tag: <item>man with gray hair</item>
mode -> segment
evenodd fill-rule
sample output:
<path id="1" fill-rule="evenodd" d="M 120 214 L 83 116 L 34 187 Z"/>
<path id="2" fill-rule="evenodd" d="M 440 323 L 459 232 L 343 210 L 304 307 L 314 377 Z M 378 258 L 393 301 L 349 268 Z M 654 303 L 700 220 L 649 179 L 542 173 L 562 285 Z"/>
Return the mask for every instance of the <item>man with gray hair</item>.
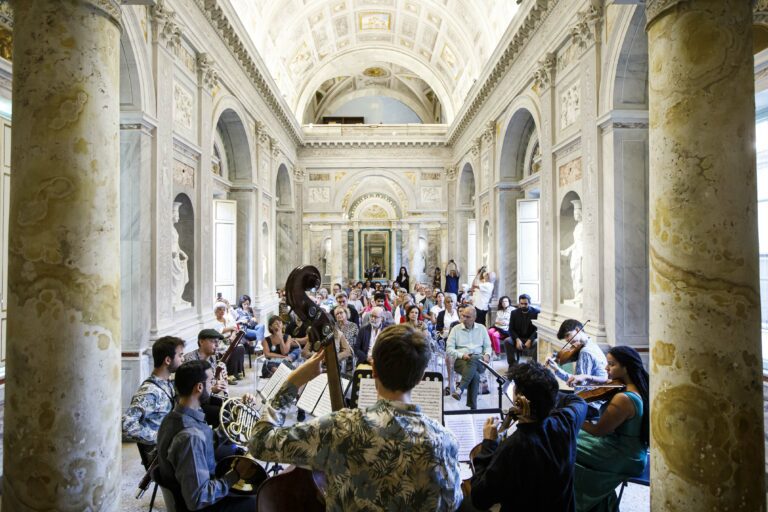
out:
<path id="1" fill-rule="evenodd" d="M 354 347 L 353 347 L 357 363 L 366 363 L 370 364 L 372 358 L 372 354 L 376 339 L 384 327 L 383 320 L 385 311 L 383 307 L 374 306 L 368 315 L 369 322 L 363 327 L 359 331 Z"/>

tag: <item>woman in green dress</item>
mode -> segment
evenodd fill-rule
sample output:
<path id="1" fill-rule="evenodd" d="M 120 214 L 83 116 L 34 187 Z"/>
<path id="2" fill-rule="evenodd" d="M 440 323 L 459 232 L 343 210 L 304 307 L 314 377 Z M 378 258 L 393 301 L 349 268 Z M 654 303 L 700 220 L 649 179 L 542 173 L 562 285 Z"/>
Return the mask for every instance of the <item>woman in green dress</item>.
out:
<path id="1" fill-rule="evenodd" d="M 578 436 L 575 475 L 575 495 L 577 512 L 593 512 L 612 511 L 616 509 L 616 487 L 627 478 L 642 475 L 645 466 L 649 440 L 648 399 L 649 395 L 648 374 L 637 351 L 627 346 L 618 346 L 610 349 L 607 355 L 608 378 L 626 384 L 626 391 L 618 393 L 602 406 L 599 420 L 595 423 L 585 422 Z"/>

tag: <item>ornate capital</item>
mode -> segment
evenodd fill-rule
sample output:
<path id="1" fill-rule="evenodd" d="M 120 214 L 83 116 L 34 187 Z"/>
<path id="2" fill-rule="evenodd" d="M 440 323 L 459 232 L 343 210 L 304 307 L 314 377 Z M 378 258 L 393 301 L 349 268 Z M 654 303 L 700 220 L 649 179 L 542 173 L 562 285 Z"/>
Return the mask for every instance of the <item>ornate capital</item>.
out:
<path id="1" fill-rule="evenodd" d="M 14 17 L 13 10 L 11 6 L 9 1 L 5 0 L 0 0 L 0 26 L 3 26 L 11 30 L 13 29 L 14 21 Z"/>
<path id="2" fill-rule="evenodd" d="M 273 157 L 276 158 L 279 156 L 280 152 L 280 148 L 278 140 L 276 138 L 270 137 L 271 152 Z"/>
<path id="3" fill-rule="evenodd" d="M 454 164 L 454 166 L 449 166 L 445 168 L 446 177 L 447 177 L 449 181 L 453 181 L 456 179 L 457 175 L 457 168 Z"/>
<path id="4" fill-rule="evenodd" d="M 293 169 L 294 178 L 298 181 L 303 181 L 305 177 L 305 170 L 303 167 L 297 166 Z"/>
<path id="5" fill-rule="evenodd" d="M 758 0 L 755 5 L 754 10 L 754 23 L 768 24 L 768 0 Z"/>
<path id="6" fill-rule="evenodd" d="M 217 86 L 218 82 L 218 73 L 214 67 L 214 60 L 206 53 L 202 53 L 197 56 L 198 77 L 201 84 L 209 90 L 211 90 Z"/>
<path id="7" fill-rule="evenodd" d="M 470 148 L 470 151 L 473 156 L 476 157 L 479 155 L 481 147 L 482 138 L 478 136 L 473 142 Z"/>
<path id="8" fill-rule="evenodd" d="M 679 4 L 690 1 L 688 0 L 647 0 L 646 5 L 646 17 L 647 21 L 646 26 L 646 31 L 654 21 L 665 11 Z"/>
<path id="9" fill-rule="evenodd" d="M 157 4 L 151 8 L 151 16 L 154 27 L 155 41 L 160 42 L 172 49 L 181 43 L 181 30 L 175 20 L 175 13 L 165 5 L 164 0 L 158 0 Z"/>
<path id="10" fill-rule="evenodd" d="M 591 43 L 599 40 L 600 28 L 603 16 L 603 10 L 601 6 L 592 4 L 588 9 L 577 14 L 577 22 L 571 30 L 571 36 L 575 44 L 584 50 Z"/>
<path id="11" fill-rule="evenodd" d="M 490 144 L 494 141 L 496 130 L 496 124 L 494 120 L 493 120 L 486 123 L 486 128 L 482 134 L 482 139 L 485 144 Z"/>
<path id="12" fill-rule="evenodd" d="M 554 71 L 555 73 L 557 59 L 555 53 L 551 52 L 546 54 L 542 59 L 538 61 L 538 67 L 534 73 L 533 77 L 534 83 L 539 91 L 544 90 L 552 84 L 554 80 Z"/>

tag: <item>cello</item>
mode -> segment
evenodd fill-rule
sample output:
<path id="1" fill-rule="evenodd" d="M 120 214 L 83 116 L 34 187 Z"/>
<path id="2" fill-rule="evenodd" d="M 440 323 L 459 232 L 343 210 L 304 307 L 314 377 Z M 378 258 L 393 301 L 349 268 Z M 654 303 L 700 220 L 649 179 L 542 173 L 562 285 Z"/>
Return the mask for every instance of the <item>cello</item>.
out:
<path id="1" fill-rule="evenodd" d="M 335 342 L 334 325 L 332 317 L 307 296 L 306 292 L 321 285 L 321 274 L 315 266 L 302 266 L 294 269 L 290 274 L 286 282 L 286 299 L 288 304 L 299 318 L 310 326 L 307 330 L 308 342 L 313 351 L 324 350 L 325 363 L 327 370 L 329 395 L 333 412 L 345 408 Z M 259 489 L 257 497 L 257 511 L 262 512 L 279 512 L 292 511 L 321 512 L 326 510 L 322 489 L 324 485 L 324 474 L 293 466 L 284 472 L 266 480 Z"/>

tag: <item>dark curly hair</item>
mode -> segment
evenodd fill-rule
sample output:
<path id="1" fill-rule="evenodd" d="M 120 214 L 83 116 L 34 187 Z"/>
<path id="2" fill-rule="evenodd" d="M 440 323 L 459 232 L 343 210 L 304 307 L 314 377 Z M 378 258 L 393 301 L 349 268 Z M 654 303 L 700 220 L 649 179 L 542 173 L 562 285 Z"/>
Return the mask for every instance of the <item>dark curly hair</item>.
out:
<path id="1" fill-rule="evenodd" d="M 547 417 L 555 406 L 559 387 L 557 381 L 550 370 L 537 362 L 530 362 L 514 366 L 508 373 L 508 378 L 514 382 L 515 392 L 524 395 L 530 403 L 532 415 L 538 420 L 542 420 Z"/>
<path id="2" fill-rule="evenodd" d="M 558 339 L 561 340 L 565 338 L 568 332 L 583 329 L 583 324 L 577 320 L 573 319 L 568 319 L 563 321 L 558 331 L 557 336 Z"/>

